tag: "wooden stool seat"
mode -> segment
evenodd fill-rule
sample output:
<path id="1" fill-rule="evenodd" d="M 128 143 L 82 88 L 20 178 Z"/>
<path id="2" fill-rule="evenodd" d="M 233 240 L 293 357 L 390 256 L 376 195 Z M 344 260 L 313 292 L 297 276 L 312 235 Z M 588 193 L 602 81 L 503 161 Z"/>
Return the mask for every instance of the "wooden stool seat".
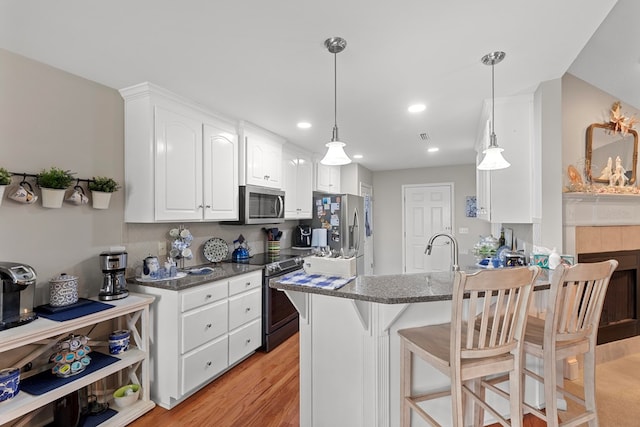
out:
<path id="1" fill-rule="evenodd" d="M 520 384 L 521 380 L 522 342 L 525 323 L 533 285 L 540 270 L 537 266 L 479 271 L 473 274 L 456 272 L 452 297 L 451 323 L 398 330 L 401 341 L 401 391 L 402 419 L 401 426 L 408 427 L 411 422 L 411 409 L 430 424 L 436 426 L 441 425 L 420 406 L 421 402 L 451 395 L 453 423 L 454 427 L 463 427 L 465 419 L 465 398 L 471 398 L 474 404 L 474 425 L 482 425 L 485 410 L 503 425 L 520 427 L 522 423 L 521 392 Z M 510 401 L 511 424 L 484 401 L 484 377 L 508 372 L 510 388 L 515 395 Z M 451 389 L 444 391 L 416 394 L 412 389 L 414 354 L 451 378 Z"/>

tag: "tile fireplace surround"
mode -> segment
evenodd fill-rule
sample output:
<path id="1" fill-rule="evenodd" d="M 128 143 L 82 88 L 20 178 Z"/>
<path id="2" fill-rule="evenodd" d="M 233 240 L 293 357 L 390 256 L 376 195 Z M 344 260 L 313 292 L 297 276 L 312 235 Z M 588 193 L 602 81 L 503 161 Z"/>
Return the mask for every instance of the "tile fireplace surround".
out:
<path id="1" fill-rule="evenodd" d="M 608 252 L 640 249 L 640 195 L 597 195 L 581 193 L 564 193 L 563 198 L 563 210 L 564 252 L 576 256 L 582 253 Z"/>

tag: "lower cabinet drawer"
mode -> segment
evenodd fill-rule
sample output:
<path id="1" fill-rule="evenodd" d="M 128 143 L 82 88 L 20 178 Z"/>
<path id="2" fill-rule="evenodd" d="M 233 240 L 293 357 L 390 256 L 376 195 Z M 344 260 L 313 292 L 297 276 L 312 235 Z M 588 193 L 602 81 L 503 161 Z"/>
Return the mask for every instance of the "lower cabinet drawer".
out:
<path id="1" fill-rule="evenodd" d="M 229 333 L 229 364 L 232 364 L 254 351 L 262 345 L 262 334 L 261 336 L 262 318 L 253 321 Z"/>
<path id="2" fill-rule="evenodd" d="M 228 328 L 228 306 L 227 299 L 189 312 L 183 315 L 182 322 L 182 342 L 181 353 L 185 353 L 227 332 Z"/>
<path id="3" fill-rule="evenodd" d="M 208 344 L 197 350 L 182 357 L 181 370 L 182 374 L 181 393 L 185 394 L 201 384 L 207 381 L 228 367 L 228 336 L 224 335 L 223 337 Z"/>
<path id="4" fill-rule="evenodd" d="M 229 330 L 232 330 L 256 318 L 261 317 L 262 309 L 262 288 L 251 291 L 234 296 L 229 298 Z"/>

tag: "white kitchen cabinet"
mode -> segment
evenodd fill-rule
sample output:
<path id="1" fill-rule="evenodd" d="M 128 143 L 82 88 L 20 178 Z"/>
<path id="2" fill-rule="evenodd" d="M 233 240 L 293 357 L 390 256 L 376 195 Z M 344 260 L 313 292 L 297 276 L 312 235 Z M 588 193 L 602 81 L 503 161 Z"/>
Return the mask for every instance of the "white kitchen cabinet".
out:
<path id="1" fill-rule="evenodd" d="M 238 137 L 236 131 L 233 127 L 219 123 L 214 123 L 208 119 L 203 128 L 203 148 L 204 220 L 232 220 L 238 218 L 239 196 L 238 185 L 238 166 L 239 158 Z"/>
<path id="2" fill-rule="evenodd" d="M 285 191 L 285 219 L 308 219 L 312 218 L 313 169 L 312 159 L 310 155 L 302 151 L 292 147 L 283 147 L 283 159 L 282 163 L 283 183 L 282 189 Z"/>
<path id="3" fill-rule="evenodd" d="M 235 124 L 181 97 L 149 83 L 143 83 L 120 91 L 125 101 L 125 222 L 202 221 L 233 220 L 238 218 L 238 138 Z"/>
<path id="4" fill-rule="evenodd" d="M 340 193 L 340 166 L 336 166 L 324 165 L 319 162 L 316 162 L 316 181 L 315 190 L 330 193 Z"/>
<path id="5" fill-rule="evenodd" d="M 241 124 L 243 143 L 243 148 L 241 164 L 244 168 L 240 171 L 242 185 L 255 185 L 265 187 L 280 189 L 282 185 L 282 146 L 284 142 L 282 138 L 244 122 Z M 242 178 L 244 178 L 244 183 L 242 184 Z"/>
<path id="6" fill-rule="evenodd" d="M 476 170 L 477 210 L 478 218 L 495 223 L 533 223 L 534 196 L 533 183 L 534 134 L 533 95 L 495 99 L 495 129 L 498 145 L 504 149 L 503 154 L 511 166 L 503 170 L 486 171 Z M 477 145 L 477 165 L 483 158 L 483 151 L 489 143 L 491 112 L 491 104 L 488 100 L 483 111 L 483 119 Z"/>
<path id="7" fill-rule="evenodd" d="M 151 397 L 159 405 L 169 410 L 237 363 L 248 356 L 261 346 L 262 304 L 262 271 L 258 270 L 222 280 L 206 283 L 180 291 L 136 284 L 129 284 L 129 288 L 138 292 L 156 296 L 156 301 L 151 309 L 151 335 L 154 346 L 151 353 L 153 372 L 151 384 Z"/>
<path id="8" fill-rule="evenodd" d="M 78 390 L 97 383 L 97 389 L 104 391 L 104 395 L 100 400 L 106 399 L 111 403 L 110 407 L 117 410 L 117 414 L 100 425 L 105 426 L 124 426 L 154 408 L 155 403 L 150 400 L 149 383 L 149 305 L 154 301 L 152 297 L 131 293 L 127 298 L 108 302 L 113 308 L 62 322 L 58 322 L 41 317 L 32 322 L 0 332 L 0 369 L 29 363 L 24 357 L 30 358 L 34 368 L 30 371 L 21 373 L 22 382 L 31 374 L 37 374 L 41 368 L 48 369 L 48 357 L 53 351 L 50 344 L 65 338 L 70 334 L 90 336 L 89 344 L 93 351 L 107 352 L 107 347 L 100 347 L 99 342 L 105 342 L 112 331 L 125 328 L 131 330 L 131 342 L 128 350 L 118 355 L 113 355 L 118 361 L 84 375 L 74 376 L 73 380 L 43 394 L 33 395 L 22 390 L 15 397 L 0 404 L 0 424 L 32 425 L 36 422 L 30 416 L 36 416 L 38 421 L 47 422 L 37 412 L 43 407 L 66 395 Z M 141 394 L 139 400 L 131 406 L 124 408 L 117 408 L 112 401 L 112 394 L 118 386 L 129 383 L 141 384 Z"/>

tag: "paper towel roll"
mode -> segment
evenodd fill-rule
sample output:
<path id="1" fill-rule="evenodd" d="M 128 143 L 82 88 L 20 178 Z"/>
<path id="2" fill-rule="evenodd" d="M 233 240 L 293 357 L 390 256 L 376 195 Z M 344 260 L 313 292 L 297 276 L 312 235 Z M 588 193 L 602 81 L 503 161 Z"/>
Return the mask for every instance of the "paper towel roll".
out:
<path id="1" fill-rule="evenodd" d="M 312 232 L 312 241 L 311 246 L 314 247 L 320 247 L 322 248 L 327 246 L 327 230 L 323 228 L 319 228 L 321 229 L 313 229 Z"/>

